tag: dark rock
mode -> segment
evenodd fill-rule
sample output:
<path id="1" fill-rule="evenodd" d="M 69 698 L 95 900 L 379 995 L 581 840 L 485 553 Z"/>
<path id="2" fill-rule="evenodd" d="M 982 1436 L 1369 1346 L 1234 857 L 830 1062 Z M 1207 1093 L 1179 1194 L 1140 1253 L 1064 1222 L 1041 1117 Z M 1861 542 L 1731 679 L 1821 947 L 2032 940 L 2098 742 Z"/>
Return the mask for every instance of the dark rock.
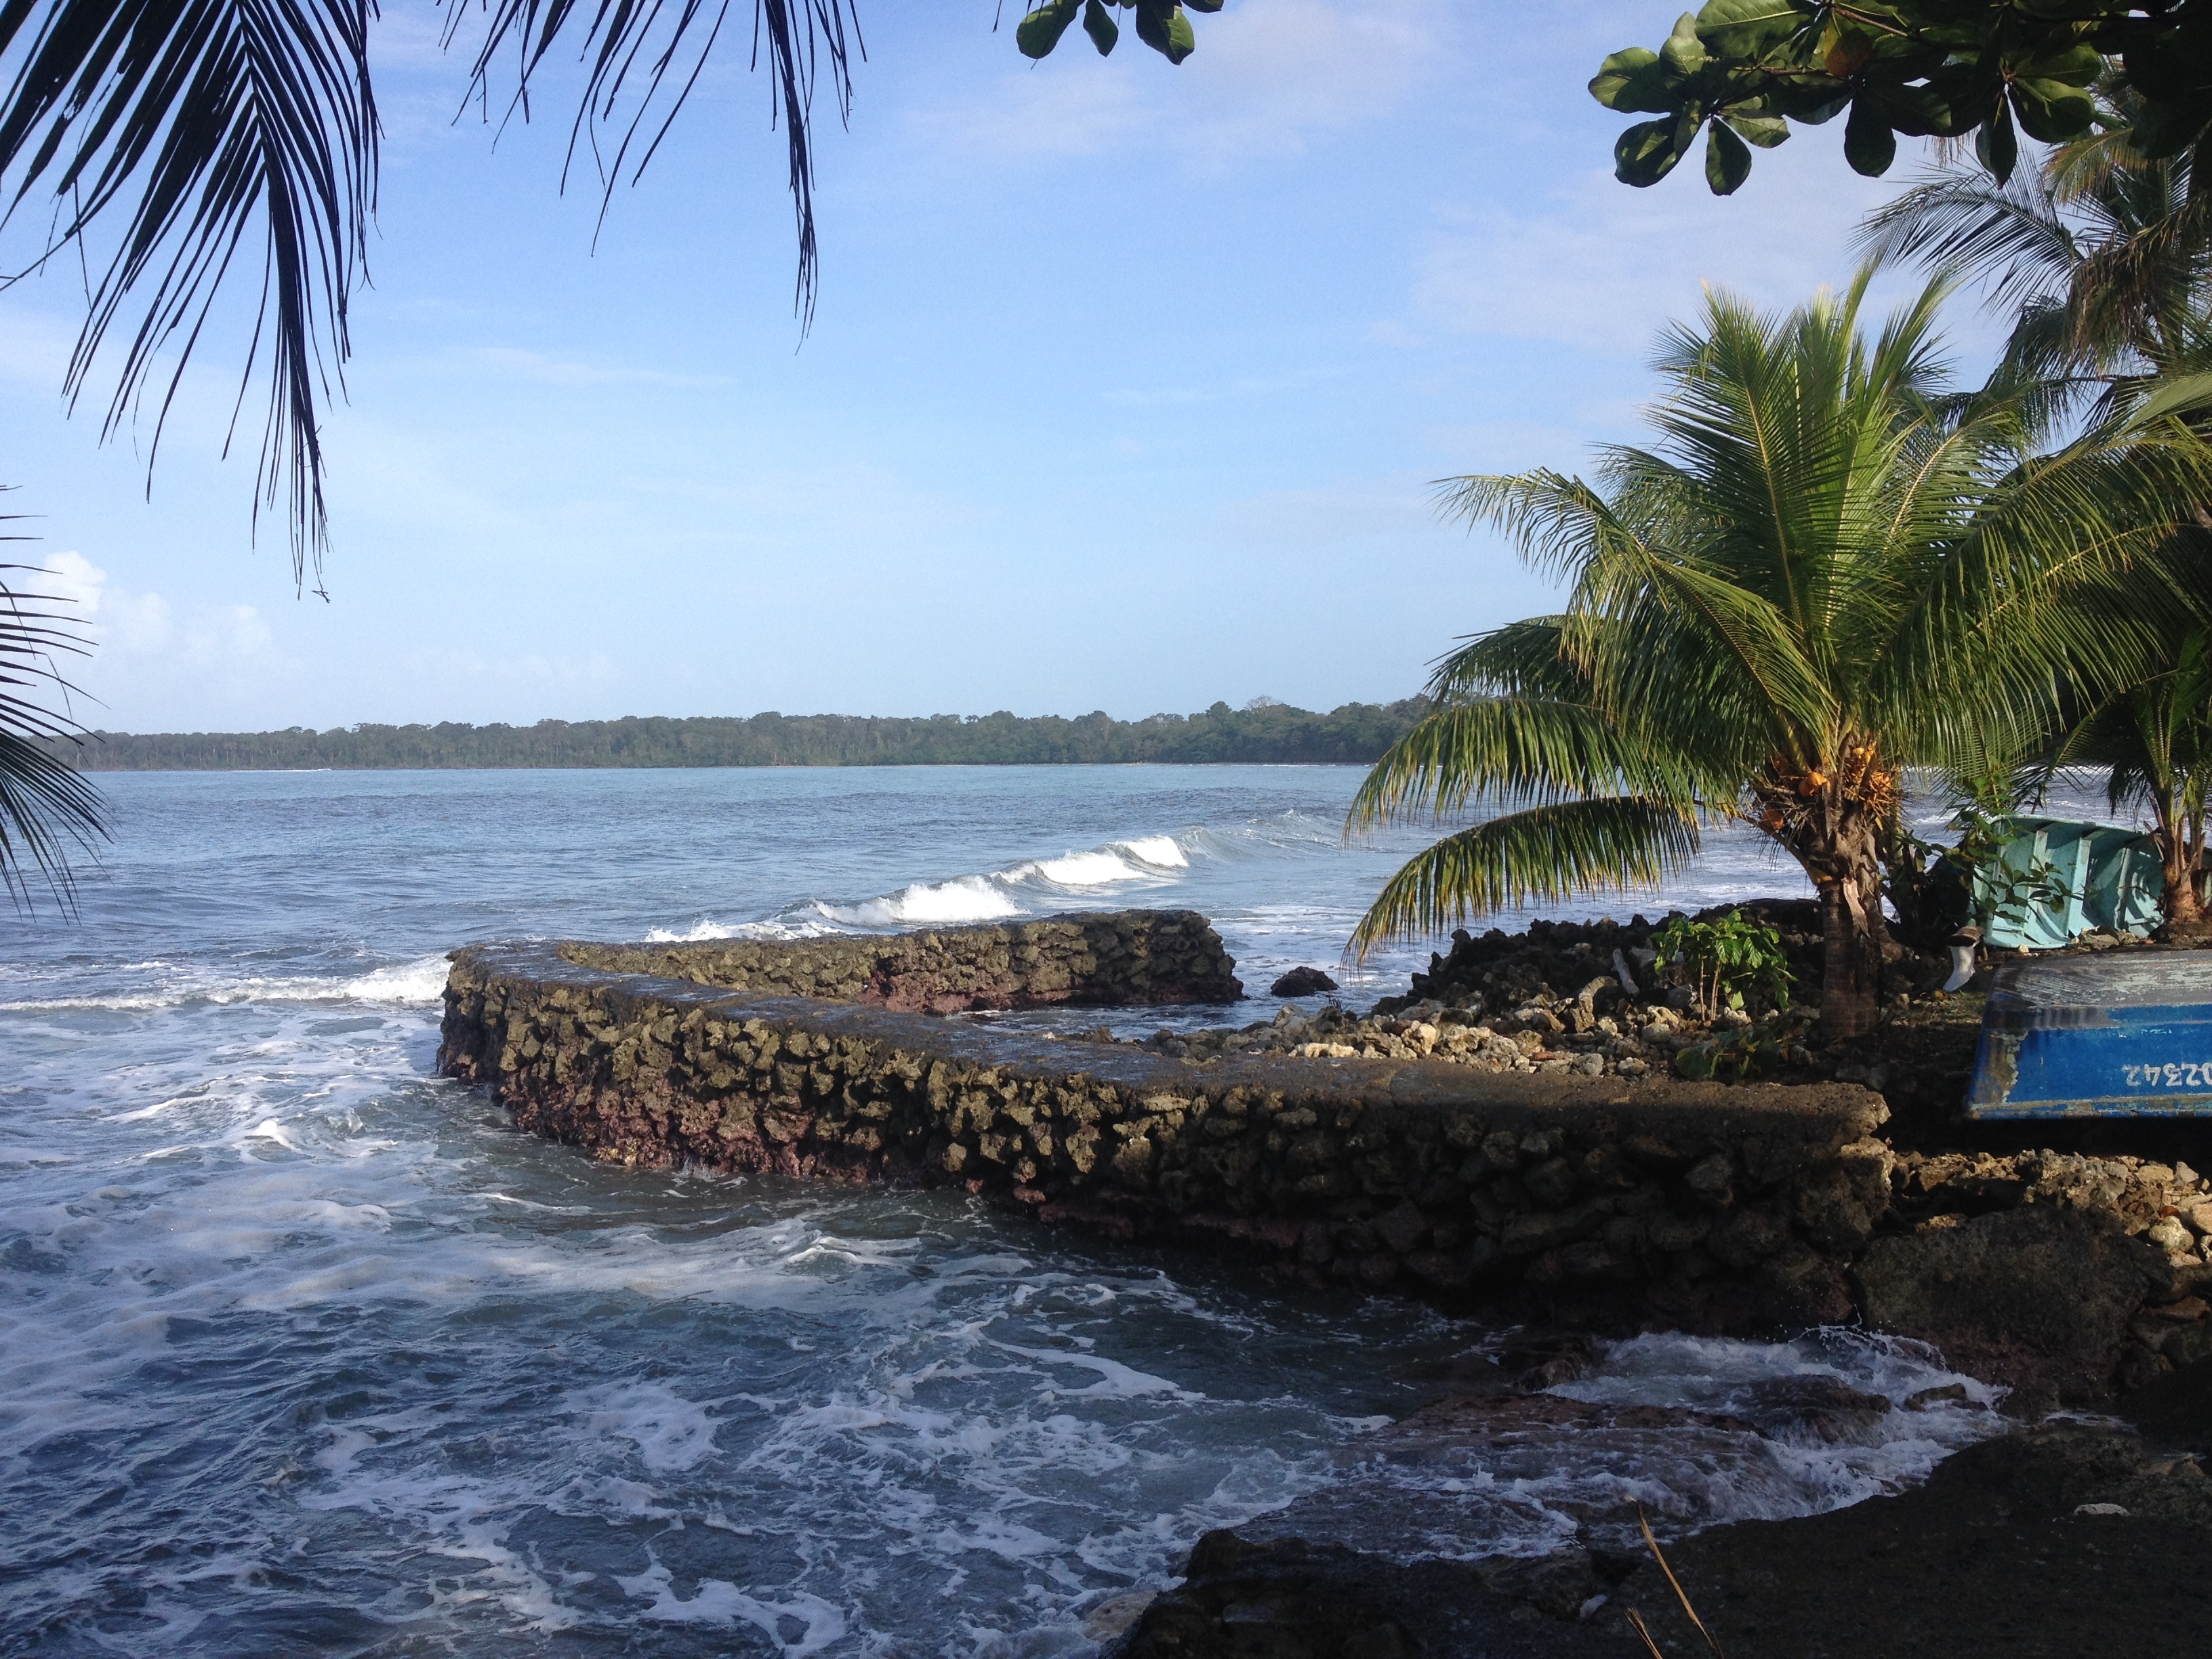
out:
<path id="1" fill-rule="evenodd" d="M 1376 1234 L 1389 1249 L 1402 1256 L 1414 1251 L 1429 1234 L 1429 1224 L 1422 1212 L 1409 1201 L 1377 1218 L 1373 1224 Z"/>
<path id="2" fill-rule="evenodd" d="M 2120 1234 L 2109 1217 L 2039 1205 L 1876 1239 L 1853 1269 L 1859 1304 L 1869 1325 L 1934 1342 L 1960 1368 L 2005 1382 L 2038 1376 L 2055 1385 L 2063 1397 L 2093 1397 L 2110 1389 L 2132 1318 L 2149 1296 L 2172 1282 L 2165 1259 L 2153 1247 Z"/>
<path id="3" fill-rule="evenodd" d="M 1307 965 L 1292 969 L 1279 977 L 1270 988 L 1271 994 L 1281 998 L 1298 998 L 1334 992 L 1340 988 L 1336 981 L 1322 970 Z"/>
<path id="4" fill-rule="evenodd" d="M 1577 1642 L 1573 1618 L 1587 1598 L 1609 1587 L 1590 1557 L 1580 1551 L 1544 1563 L 1393 1561 L 1341 1546 L 1290 1539 L 1254 1543 L 1222 1530 L 1204 1535 L 1190 1554 L 1182 1584 L 1156 1597 L 1110 1654 L 1113 1659 L 1416 1659 L 1416 1656 L 1490 1655 L 1495 1659 L 1542 1659 L 1593 1651 Z"/>
<path id="5" fill-rule="evenodd" d="M 2125 1397 L 2119 1405 L 2120 1412 L 2159 1443 L 2212 1455 L 2212 1359 L 2179 1367 Z"/>
<path id="6" fill-rule="evenodd" d="M 1765 1436 L 1799 1441 L 1810 1439 L 1829 1443 L 1873 1443 L 1881 1437 L 1883 1421 L 1895 1409 L 1887 1397 L 1853 1389 L 1838 1379 L 1814 1375 L 1778 1378 L 1750 1386 L 1730 1402 L 1730 1414 L 1743 1419 Z"/>
<path id="7" fill-rule="evenodd" d="M 1717 1207 L 1724 1206 L 1731 1203 L 1733 1194 L 1734 1161 L 1729 1153 L 1723 1152 L 1711 1154 L 1692 1165 L 1684 1175 L 1685 1184 L 1704 1201 Z"/>
<path id="8" fill-rule="evenodd" d="M 2200 1650 L 2212 1616 L 2212 1592 L 2200 1571 L 2175 1569 L 2212 1549 L 2212 1483 L 2193 1468 L 2153 1457 L 2132 1434 L 2056 1427 L 1987 1440 L 1942 1463 L 1924 1487 L 1802 1520 L 1737 1522 L 1667 1545 L 1667 1557 L 1702 1618 L 1731 1659 L 1869 1659 L 1870 1656 L 1942 1655 L 1945 1659 L 2060 1659 L 2125 1647 L 2150 1653 Z M 1664 1652 L 1681 1656 L 1709 1651 L 1663 1585 L 1647 1585 L 1637 1599 Z M 2086 1504 L 2116 1504 L 2125 1515 L 2079 1514 Z"/>

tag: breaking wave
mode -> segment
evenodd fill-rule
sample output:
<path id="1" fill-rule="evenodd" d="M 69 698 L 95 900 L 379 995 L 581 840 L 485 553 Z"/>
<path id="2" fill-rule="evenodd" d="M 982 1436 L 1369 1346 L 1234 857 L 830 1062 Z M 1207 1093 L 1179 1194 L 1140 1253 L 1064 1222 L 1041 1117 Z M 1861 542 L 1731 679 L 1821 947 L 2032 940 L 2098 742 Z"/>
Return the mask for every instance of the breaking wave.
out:
<path id="1" fill-rule="evenodd" d="M 867 932 L 976 924 L 1048 912 L 1121 890 L 1170 885 L 1191 867 L 1193 857 L 1212 855 L 1219 842 L 1210 832 L 1196 829 L 1181 836 L 1150 835 L 1019 863 L 1004 870 L 908 884 L 888 893 L 854 901 L 807 900 L 769 919 L 729 925 L 703 917 L 688 929 L 654 928 L 646 935 L 650 942 L 672 943 L 729 939 L 788 939 L 840 932 Z"/>

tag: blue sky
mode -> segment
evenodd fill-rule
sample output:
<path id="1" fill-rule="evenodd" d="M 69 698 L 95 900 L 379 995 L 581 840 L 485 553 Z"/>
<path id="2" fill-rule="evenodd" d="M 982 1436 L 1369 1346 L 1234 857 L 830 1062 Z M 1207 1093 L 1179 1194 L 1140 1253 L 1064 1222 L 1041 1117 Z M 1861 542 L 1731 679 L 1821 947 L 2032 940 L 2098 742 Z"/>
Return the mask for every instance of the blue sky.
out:
<path id="1" fill-rule="evenodd" d="M 295 595 L 281 536 L 251 544 L 252 459 L 219 457 L 237 362 L 216 341 L 172 423 L 147 501 L 143 430 L 101 447 L 94 413 L 64 418 L 58 390 L 82 295 L 60 271 L 0 295 L 0 389 L 13 441 L 4 471 L 100 642 L 77 672 L 88 724 L 136 731 L 757 712 L 1151 714 L 1267 695 L 1313 708 L 1407 695 L 1454 638 L 1545 608 L 1547 592 L 1494 540 L 1437 520 L 1429 484 L 1447 473 L 1582 465 L 1590 443 L 1633 436 L 1653 331 L 1717 282 L 1778 307 L 1847 274 L 1851 223 L 1897 185 L 1854 178 L 1826 130 L 1765 154 L 1736 198 L 1716 201 L 1692 171 L 1640 193 L 1611 180 L 1612 117 L 1583 88 L 1607 51 L 1660 39 L 1673 19 L 1658 4 L 1448 4 L 1440 0 L 1230 0 L 1179 69 L 1129 40 L 1102 61 L 1076 35 L 1042 65 L 1020 59 L 990 0 L 860 0 L 868 47 L 849 131 L 821 130 L 823 283 L 816 326 L 802 344 L 791 310 L 793 246 L 765 83 L 726 52 L 639 189 L 621 189 L 594 251 L 595 187 L 556 194 L 569 107 L 549 99 L 527 130 L 453 120 L 464 78 L 419 3 L 389 6 L 374 47 L 388 130 L 372 289 L 356 305 L 348 400 L 331 416 L 331 602 Z"/>

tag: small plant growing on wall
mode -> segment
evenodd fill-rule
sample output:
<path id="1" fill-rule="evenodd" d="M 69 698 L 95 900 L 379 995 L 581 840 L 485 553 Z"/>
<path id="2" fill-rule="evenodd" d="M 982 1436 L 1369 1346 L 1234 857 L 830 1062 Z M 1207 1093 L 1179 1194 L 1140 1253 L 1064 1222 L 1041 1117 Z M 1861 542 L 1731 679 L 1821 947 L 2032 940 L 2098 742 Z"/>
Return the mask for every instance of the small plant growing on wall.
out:
<path id="1" fill-rule="evenodd" d="M 1667 922 L 1650 937 L 1661 960 L 1680 969 L 1710 1017 L 1726 1008 L 1744 1009 L 1747 997 L 1764 992 L 1777 1008 L 1788 1008 L 1792 975 L 1776 928 L 1735 910 L 1708 923 L 1677 917 Z"/>

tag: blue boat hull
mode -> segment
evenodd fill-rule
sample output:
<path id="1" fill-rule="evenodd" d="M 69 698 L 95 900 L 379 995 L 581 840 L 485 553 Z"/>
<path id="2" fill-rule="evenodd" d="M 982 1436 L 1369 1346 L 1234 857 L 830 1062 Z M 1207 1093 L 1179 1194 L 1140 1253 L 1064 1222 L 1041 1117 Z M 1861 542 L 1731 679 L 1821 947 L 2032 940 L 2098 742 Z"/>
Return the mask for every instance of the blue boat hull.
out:
<path id="1" fill-rule="evenodd" d="M 1989 997 L 1967 1106 L 1968 1116 L 1978 1119 L 2094 1116 L 2212 1116 L 2212 953 L 2130 950 L 2114 957 L 2075 957 L 2001 966 Z"/>

